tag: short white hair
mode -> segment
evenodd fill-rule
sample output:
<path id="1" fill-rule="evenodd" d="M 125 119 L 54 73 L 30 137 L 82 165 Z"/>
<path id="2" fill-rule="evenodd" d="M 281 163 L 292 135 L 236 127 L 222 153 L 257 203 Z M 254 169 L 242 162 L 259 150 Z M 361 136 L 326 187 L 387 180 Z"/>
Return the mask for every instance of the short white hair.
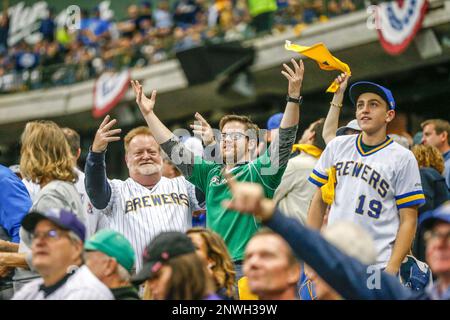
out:
<path id="1" fill-rule="evenodd" d="M 364 264 L 370 265 L 375 263 L 377 255 L 374 242 L 372 238 L 367 231 L 360 226 L 350 221 L 341 221 L 327 227 L 323 233 L 324 238 L 344 253 L 358 260 Z"/>

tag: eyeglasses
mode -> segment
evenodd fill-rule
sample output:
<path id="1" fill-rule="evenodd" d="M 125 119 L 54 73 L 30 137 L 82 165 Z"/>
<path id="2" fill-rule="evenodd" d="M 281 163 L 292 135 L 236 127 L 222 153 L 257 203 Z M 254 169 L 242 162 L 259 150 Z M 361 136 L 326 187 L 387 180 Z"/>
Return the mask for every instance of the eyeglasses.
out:
<path id="1" fill-rule="evenodd" d="M 46 240 L 57 240 L 67 234 L 65 232 L 53 229 L 49 229 L 51 230 L 40 232 L 34 232 L 31 236 L 32 240 L 38 239 L 42 238 Z"/>
<path id="2" fill-rule="evenodd" d="M 424 239 L 427 243 L 433 241 L 443 240 L 448 244 L 450 245 L 450 231 L 446 233 L 442 233 L 430 231 L 427 231 L 424 235 Z"/>
<path id="3" fill-rule="evenodd" d="M 245 134 L 238 132 L 232 132 L 230 133 L 222 133 L 221 136 L 223 140 L 230 138 L 232 140 L 237 140 L 242 138 L 247 137 Z"/>

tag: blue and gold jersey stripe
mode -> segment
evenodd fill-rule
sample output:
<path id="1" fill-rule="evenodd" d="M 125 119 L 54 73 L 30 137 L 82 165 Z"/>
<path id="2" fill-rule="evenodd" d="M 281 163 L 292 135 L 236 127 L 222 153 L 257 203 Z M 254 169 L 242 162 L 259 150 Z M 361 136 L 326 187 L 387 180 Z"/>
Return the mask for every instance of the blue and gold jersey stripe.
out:
<path id="1" fill-rule="evenodd" d="M 328 182 L 328 177 L 320 173 L 315 170 L 313 170 L 308 179 L 309 181 L 319 187 L 321 187 Z"/>
<path id="2" fill-rule="evenodd" d="M 361 144 L 362 142 L 362 134 L 359 134 L 356 140 L 356 147 L 358 151 L 361 156 L 367 156 L 373 154 L 382 149 L 393 143 L 393 139 L 389 137 L 386 141 L 377 147 L 367 152 L 364 152 L 364 151 Z"/>
<path id="3" fill-rule="evenodd" d="M 418 190 L 420 191 L 416 191 L 397 196 L 395 196 L 397 207 L 399 209 L 413 206 L 418 205 L 425 203 L 425 197 L 422 190 Z"/>

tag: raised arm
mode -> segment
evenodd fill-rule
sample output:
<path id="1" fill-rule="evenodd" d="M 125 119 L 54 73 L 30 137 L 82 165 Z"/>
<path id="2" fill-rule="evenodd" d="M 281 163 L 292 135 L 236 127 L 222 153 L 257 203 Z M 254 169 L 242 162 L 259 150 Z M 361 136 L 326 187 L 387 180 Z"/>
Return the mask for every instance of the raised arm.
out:
<path id="1" fill-rule="evenodd" d="M 195 115 L 196 121 L 190 126 L 194 134 L 202 139 L 204 147 L 204 155 L 203 157 L 205 160 L 214 162 L 219 155 L 220 151 L 217 141 L 214 134 L 214 131 L 207 121 L 205 120 L 201 114 L 197 112 Z"/>
<path id="2" fill-rule="evenodd" d="M 338 128 L 339 117 L 342 106 L 344 95 L 350 76 L 343 73 L 338 76 L 334 81 L 339 84 L 339 89 L 336 91 L 330 104 L 330 108 L 324 123 L 324 126 L 322 136 L 326 144 L 336 137 L 336 132 Z"/>
<path id="3" fill-rule="evenodd" d="M 157 91 L 153 90 L 150 99 L 143 93 L 143 89 L 141 84 L 137 80 L 132 80 L 131 83 L 135 93 L 136 97 L 136 101 L 144 118 L 152 133 L 157 143 L 161 145 L 173 138 L 174 134 L 161 122 L 154 112 L 154 106 L 155 104 Z"/>
<path id="4" fill-rule="evenodd" d="M 161 122 L 154 112 L 154 108 L 156 100 L 156 90 L 153 90 L 150 99 L 143 92 L 142 85 L 137 80 L 132 80 L 131 83 L 136 96 L 136 101 L 145 120 L 154 137 L 157 142 L 172 161 L 181 171 L 185 177 L 190 177 L 192 173 L 194 161 L 193 162 L 194 155 L 178 141 L 177 137 Z"/>
<path id="5" fill-rule="evenodd" d="M 288 101 L 280 125 L 279 133 L 272 138 L 272 143 L 270 147 L 270 156 L 272 165 L 278 162 L 279 167 L 286 165 L 289 159 L 293 145 L 295 141 L 300 114 L 300 105 L 299 105 L 304 72 L 304 63 L 300 60 L 298 64 L 294 59 L 291 59 L 293 69 L 286 64 L 283 64 L 284 70 L 281 72 L 288 81 L 288 95 L 291 99 L 299 101 L 297 102 Z M 277 147 L 279 151 L 276 152 Z"/>
<path id="6" fill-rule="evenodd" d="M 116 118 L 110 121 L 110 116 L 107 115 L 97 131 L 90 151 L 86 159 L 85 172 L 85 183 L 86 191 L 94 207 L 98 209 L 104 209 L 108 204 L 111 197 L 111 188 L 107 180 L 106 172 L 105 155 L 108 144 L 111 142 L 120 140 L 120 137 L 116 136 L 121 132 L 121 129 L 111 129 L 117 122 Z"/>
<path id="7" fill-rule="evenodd" d="M 295 99 L 299 99 L 301 95 L 301 89 L 303 80 L 304 72 L 304 65 L 301 59 L 298 64 L 294 59 L 290 59 L 294 67 L 293 71 L 287 64 L 283 64 L 284 69 L 286 70 L 280 71 L 289 82 L 288 87 L 288 96 Z M 289 128 L 298 125 L 299 121 L 299 104 L 294 102 L 287 102 L 283 116 L 280 124 L 280 128 Z"/>

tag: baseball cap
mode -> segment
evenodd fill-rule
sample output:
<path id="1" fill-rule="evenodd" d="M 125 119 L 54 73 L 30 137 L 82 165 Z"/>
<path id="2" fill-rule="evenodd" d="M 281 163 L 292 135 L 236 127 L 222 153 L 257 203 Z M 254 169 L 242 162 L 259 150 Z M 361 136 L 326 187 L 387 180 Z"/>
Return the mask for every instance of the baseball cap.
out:
<path id="1" fill-rule="evenodd" d="M 357 120 L 355 119 L 354 119 L 349 122 L 348 122 L 346 126 L 343 126 L 337 129 L 336 134 L 336 136 L 340 136 L 344 135 L 345 131 L 348 129 L 356 130 L 358 131 L 362 131 L 358 124 Z"/>
<path id="2" fill-rule="evenodd" d="M 283 115 L 283 113 L 276 113 L 269 118 L 267 122 L 267 129 L 270 130 L 276 129 L 280 127 L 281 122 Z"/>
<path id="3" fill-rule="evenodd" d="M 161 233 L 148 245 L 143 254 L 144 263 L 142 268 L 138 274 L 131 279 L 134 284 L 139 284 L 150 278 L 162 267 L 164 263 L 175 257 L 191 253 L 195 253 L 195 248 L 190 238 L 184 233 L 171 231 L 173 232 L 167 232 Z"/>
<path id="4" fill-rule="evenodd" d="M 427 264 L 410 255 L 407 255 L 402 263 L 400 267 L 399 274 L 400 279 L 403 285 L 411 289 L 416 291 L 423 290 L 432 282 L 432 277 L 430 268 Z"/>
<path id="5" fill-rule="evenodd" d="M 419 224 L 422 229 L 427 230 L 432 228 L 436 222 L 440 221 L 445 222 L 450 224 L 450 200 L 449 200 L 437 208 L 436 209 L 425 212 L 419 216 Z"/>
<path id="6" fill-rule="evenodd" d="M 129 241 L 121 234 L 115 231 L 111 230 L 104 229 L 99 231 L 86 241 L 84 247 L 86 251 L 99 251 L 107 255 L 116 259 L 118 263 L 126 269 L 126 270 L 131 271 L 133 267 L 135 260 L 135 254 L 133 249 Z"/>
<path id="7" fill-rule="evenodd" d="M 351 100 L 354 105 L 356 104 L 358 98 L 361 94 L 369 92 L 377 94 L 385 100 L 388 106 L 392 110 L 394 110 L 396 106 L 392 93 L 389 89 L 375 83 L 366 81 L 355 82 L 350 88 L 349 91 L 349 95 Z"/>
<path id="8" fill-rule="evenodd" d="M 62 229 L 74 232 L 84 243 L 85 237 L 86 229 L 84 225 L 77 217 L 74 213 L 65 209 L 50 209 L 44 212 L 32 211 L 22 219 L 22 227 L 28 232 L 32 233 L 39 222 L 43 220 L 49 220 Z"/>

